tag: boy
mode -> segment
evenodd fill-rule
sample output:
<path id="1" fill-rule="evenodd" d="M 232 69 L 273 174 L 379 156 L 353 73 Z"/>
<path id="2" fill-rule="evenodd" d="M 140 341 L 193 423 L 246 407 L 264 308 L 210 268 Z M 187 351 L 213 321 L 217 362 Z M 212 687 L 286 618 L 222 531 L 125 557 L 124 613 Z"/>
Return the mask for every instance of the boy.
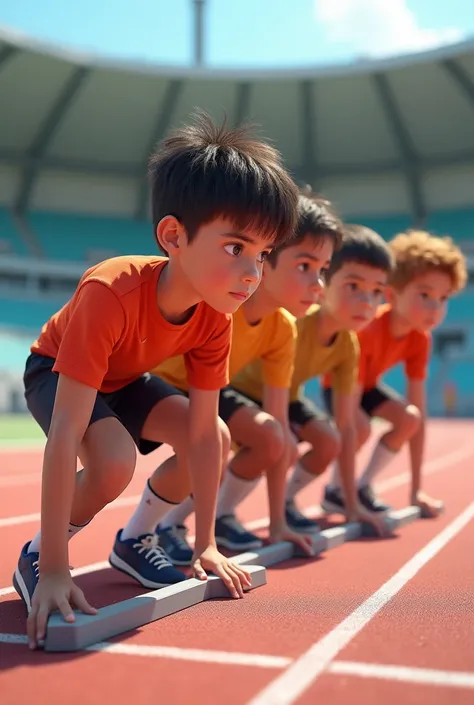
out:
<path id="1" fill-rule="evenodd" d="M 237 551 L 245 551 L 259 547 L 262 543 L 258 537 L 247 531 L 235 517 L 234 509 L 254 488 L 263 473 L 267 475 L 270 515 L 270 541 L 291 540 L 308 552 L 309 540 L 289 531 L 284 518 L 284 491 L 286 470 L 291 461 L 286 455 L 294 450 L 287 417 L 288 395 L 293 369 L 296 333 L 293 316 L 278 306 L 283 306 L 296 316 L 304 315 L 310 305 L 316 301 L 322 286 L 321 273 L 328 265 L 334 250 L 340 246 L 342 224 L 327 201 L 301 194 L 298 205 L 298 219 L 295 237 L 272 252 L 264 265 L 262 283 L 254 294 L 234 315 L 230 367 L 231 377 L 253 360 L 261 359 L 263 379 L 263 411 L 248 398 L 228 386 L 221 391 L 219 402 L 219 414 L 229 428 L 233 442 L 239 446 L 224 476 L 217 505 L 216 539 L 218 545 Z M 157 529 L 161 545 L 174 565 L 188 565 L 194 553 L 185 539 L 186 530 L 183 524 L 193 508 L 193 498 L 189 498 L 162 519 Z M 181 389 L 187 388 L 183 359 L 167 360 L 155 371 L 167 381 Z"/>
<path id="2" fill-rule="evenodd" d="M 227 383 L 232 313 L 252 294 L 259 282 L 265 255 L 294 231 L 298 191 L 274 149 L 250 137 L 244 128 L 229 131 L 214 126 L 205 114 L 165 139 L 150 163 L 152 216 L 155 238 L 168 257 L 125 256 L 106 260 L 85 272 L 72 299 L 46 323 L 25 365 L 25 393 L 29 410 L 47 435 L 43 467 L 41 533 L 23 548 L 13 581 L 29 612 L 27 627 L 31 649 L 44 637 L 48 614 L 57 607 L 67 621 L 74 621 L 72 605 L 91 615 L 95 612 L 71 578 L 68 566 L 68 538 L 79 530 L 122 492 L 132 477 L 136 460 L 135 441 L 141 453 L 149 453 L 163 441 L 173 446 L 180 462 L 175 474 L 192 477 L 197 523 L 193 573 L 205 580 L 205 568 L 221 576 L 234 598 L 243 595 L 243 586 L 249 586 L 249 574 L 223 557 L 216 549 L 214 533 L 215 505 L 222 462 L 228 451 L 228 438 L 217 417 L 218 390 Z M 125 538 L 119 531 L 114 550 L 131 569 L 152 585 L 165 585 L 184 579 L 154 543 L 150 514 L 184 497 L 168 495 L 169 488 L 156 473 L 140 518 L 135 523 L 137 534 Z M 177 353 L 184 354 L 190 387 L 189 401 L 172 386 L 146 372 Z M 80 458 L 84 468 L 76 474 L 76 457 Z"/>
<path id="3" fill-rule="evenodd" d="M 368 324 L 381 300 L 393 260 L 386 244 L 378 234 L 362 226 L 346 226 L 341 248 L 334 255 L 326 274 L 322 303 L 297 322 L 298 334 L 297 347 L 288 414 L 292 429 L 298 440 L 308 442 L 311 447 L 299 460 L 287 485 L 286 500 L 286 519 L 289 526 L 296 531 L 311 533 L 318 530 L 318 523 L 301 514 L 295 503 L 295 495 L 322 473 L 331 461 L 338 457 L 346 500 L 344 512 L 350 521 L 362 521 L 372 524 L 379 534 L 385 531 L 381 518 L 372 515 L 357 501 L 354 474 L 358 430 L 352 402 L 357 376 L 359 350 L 355 331 Z M 303 395 L 302 386 L 308 380 L 329 371 L 333 372 L 335 383 L 334 428 L 325 414 Z M 249 366 L 231 380 L 232 387 L 259 401 L 262 397 L 261 368 L 258 363 Z"/>
<path id="4" fill-rule="evenodd" d="M 380 306 L 373 321 L 359 333 L 360 357 L 359 385 L 356 394 L 357 413 L 362 443 L 370 436 L 370 418 L 378 417 L 388 421 L 391 427 L 380 439 L 367 466 L 359 479 L 359 500 L 371 512 L 384 512 L 390 508 L 374 496 L 371 484 L 408 440 L 410 447 L 412 477 L 410 497 L 411 504 L 420 506 L 423 517 L 436 517 L 442 509 L 443 503 L 430 497 L 421 490 L 421 470 L 423 461 L 426 409 L 426 383 L 431 341 L 431 330 L 438 326 L 444 318 L 449 298 L 463 289 L 467 279 L 466 266 L 463 254 L 450 238 L 437 237 L 423 231 L 411 231 L 397 235 L 389 244 L 396 265 L 389 279 L 391 287 L 388 293 L 389 303 Z M 407 400 L 380 381 L 380 376 L 400 362 L 404 362 L 407 385 Z M 336 479 L 326 491 L 327 509 L 340 510 L 342 502 Z M 324 394 L 328 408 L 332 407 L 332 379 L 326 376 Z"/>

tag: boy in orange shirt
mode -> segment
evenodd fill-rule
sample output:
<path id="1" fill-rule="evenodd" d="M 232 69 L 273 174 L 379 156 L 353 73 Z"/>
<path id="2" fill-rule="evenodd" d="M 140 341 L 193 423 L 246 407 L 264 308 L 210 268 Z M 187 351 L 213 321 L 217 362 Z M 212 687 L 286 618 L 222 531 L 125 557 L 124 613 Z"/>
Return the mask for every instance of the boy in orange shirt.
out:
<path id="1" fill-rule="evenodd" d="M 178 582 L 185 577 L 170 565 L 163 551 L 155 544 L 155 520 L 184 498 L 182 488 L 190 476 L 196 504 L 196 543 L 192 570 L 197 578 L 205 579 L 207 569 L 222 577 L 233 597 L 242 596 L 250 574 L 218 553 L 214 537 L 215 506 L 222 465 L 229 451 L 229 435 L 217 415 L 219 389 L 227 384 L 232 314 L 253 292 L 260 281 L 264 257 L 294 231 L 298 191 L 273 148 L 250 137 L 244 128 L 228 131 L 214 126 L 205 115 L 166 138 L 150 162 L 152 214 L 155 237 L 168 256 L 125 256 L 107 260 L 86 271 L 70 301 L 44 325 L 27 361 L 24 378 L 28 408 L 47 436 L 43 466 L 41 532 L 23 547 L 13 581 L 29 612 L 27 630 L 31 649 L 44 637 L 49 612 L 58 608 L 67 622 L 74 621 L 73 605 L 90 615 L 96 613 L 70 576 L 67 539 L 86 525 L 108 503 L 114 500 L 130 482 L 136 464 L 136 444 L 143 455 L 164 441 L 174 447 L 179 461 L 173 476 L 157 471 L 149 482 L 132 527 L 118 533 L 114 549 L 125 570 L 144 584 L 157 586 Z M 168 383 L 146 372 L 175 354 L 184 354 L 190 387 L 188 400 Z M 81 459 L 84 468 L 76 474 L 77 457 Z"/>
<path id="2" fill-rule="evenodd" d="M 360 349 L 359 382 L 356 398 L 359 429 L 363 429 L 360 438 L 361 443 L 368 439 L 370 432 L 370 418 L 378 417 L 388 421 L 392 427 L 380 439 L 367 466 L 359 479 L 359 500 L 371 512 L 384 512 L 390 508 L 375 496 L 371 486 L 374 480 L 406 442 L 410 442 L 411 470 L 412 476 L 410 498 L 411 504 L 419 506 L 424 517 L 434 517 L 442 510 L 442 502 L 431 498 L 421 490 L 421 473 L 423 460 L 426 410 L 426 381 L 431 345 L 431 330 L 440 325 L 445 315 L 449 298 L 465 286 L 467 276 L 464 256 L 450 238 L 436 237 L 424 231 L 413 231 L 397 235 L 389 244 L 395 260 L 395 268 L 390 278 L 389 303 L 380 306 L 374 320 L 358 334 Z M 407 400 L 403 399 L 399 394 L 380 381 L 380 376 L 400 362 L 404 363 L 407 382 Z M 343 501 L 336 470 L 325 492 L 323 507 L 329 511 L 341 511 Z M 327 406 L 332 407 L 331 377 L 324 378 L 324 394 Z"/>
<path id="3" fill-rule="evenodd" d="M 289 429 L 287 409 L 295 355 L 296 328 L 293 316 L 302 316 L 317 299 L 322 287 L 322 271 L 328 266 L 334 250 L 340 246 L 343 225 L 326 200 L 300 195 L 298 207 L 298 221 L 294 238 L 273 251 L 264 266 L 261 284 L 251 298 L 234 314 L 232 344 L 228 372 L 231 378 L 253 360 L 261 360 L 263 379 L 263 409 L 231 387 L 226 387 L 220 392 L 219 415 L 228 426 L 233 440 L 239 447 L 228 467 L 222 482 L 217 506 L 216 539 L 218 545 L 236 551 L 252 550 L 262 545 L 262 541 L 244 528 L 235 515 L 235 508 L 251 492 L 264 473 L 267 477 L 270 518 L 270 541 L 292 540 L 308 551 L 309 539 L 290 531 L 285 521 L 284 500 L 286 470 L 291 463 L 288 454 L 297 452 Z M 186 540 L 185 520 L 193 510 L 193 499 L 189 497 L 165 516 L 157 528 L 161 545 L 174 565 L 189 565 L 193 552 Z M 183 390 L 188 389 L 183 358 L 174 358 L 164 363 L 154 371 L 168 382 Z"/>

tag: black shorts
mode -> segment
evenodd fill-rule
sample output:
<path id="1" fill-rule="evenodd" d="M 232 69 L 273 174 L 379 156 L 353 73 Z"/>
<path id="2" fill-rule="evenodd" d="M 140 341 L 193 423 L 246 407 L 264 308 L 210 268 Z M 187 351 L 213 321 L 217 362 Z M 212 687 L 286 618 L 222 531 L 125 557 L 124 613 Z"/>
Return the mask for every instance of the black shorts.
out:
<path id="1" fill-rule="evenodd" d="M 403 401 L 403 397 L 390 387 L 380 382 L 378 385 L 363 392 L 360 403 L 360 406 L 369 417 L 377 417 L 377 410 L 384 402 L 389 400 L 398 401 Z M 332 398 L 333 392 L 332 388 L 323 388 L 323 396 L 326 407 L 331 415 L 333 412 Z"/>
<path id="2" fill-rule="evenodd" d="M 219 400 L 219 415 L 226 424 L 235 413 L 239 409 L 243 407 L 252 408 L 262 408 L 262 402 L 243 394 L 231 386 L 228 386 L 221 390 Z M 295 434 L 298 435 L 298 430 L 312 420 L 315 419 L 319 421 L 328 421 L 328 415 L 317 407 L 309 400 L 305 398 L 303 399 L 290 402 L 288 410 L 290 425 Z"/>
<path id="3" fill-rule="evenodd" d="M 141 438 L 141 432 L 144 424 L 153 407 L 160 401 L 170 396 L 183 393 L 156 376 L 148 373 L 119 390 L 107 394 L 98 392 L 91 416 L 89 426 L 102 418 L 116 417 L 130 434 L 142 456 L 148 454 L 163 444 Z M 51 358 L 33 353 L 27 359 L 24 376 L 25 398 L 29 410 L 47 437 L 51 421 L 59 375 L 51 370 L 56 360 Z"/>

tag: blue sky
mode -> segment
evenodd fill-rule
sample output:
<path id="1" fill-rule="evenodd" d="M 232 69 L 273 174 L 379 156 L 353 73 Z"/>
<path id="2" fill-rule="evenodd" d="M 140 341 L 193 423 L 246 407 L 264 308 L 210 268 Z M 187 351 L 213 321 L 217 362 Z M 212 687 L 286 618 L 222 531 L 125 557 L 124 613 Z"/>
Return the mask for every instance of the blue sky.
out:
<path id="1" fill-rule="evenodd" d="M 206 63 L 211 66 L 236 67 L 273 67 L 323 64 L 350 61 L 359 56 L 377 57 L 417 51 L 474 36 L 474 14 L 471 0 L 451 0 L 447 3 L 438 3 L 434 0 L 206 0 Z M 192 62 L 193 13 L 191 0 L 35 0 L 0 0 L 0 24 L 23 32 L 34 37 L 108 56 L 161 63 L 188 64 Z"/>

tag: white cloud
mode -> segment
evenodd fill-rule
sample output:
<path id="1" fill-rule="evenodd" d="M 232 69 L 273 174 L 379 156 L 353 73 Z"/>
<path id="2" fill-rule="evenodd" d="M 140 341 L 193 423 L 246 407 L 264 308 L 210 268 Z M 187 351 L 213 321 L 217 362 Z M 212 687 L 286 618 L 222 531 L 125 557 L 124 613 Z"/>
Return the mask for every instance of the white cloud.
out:
<path id="1" fill-rule="evenodd" d="M 315 0 L 316 18 L 326 32 L 329 40 L 349 46 L 356 55 L 377 56 L 387 56 L 425 50 L 458 41 L 463 38 L 463 31 L 456 27 L 448 27 L 440 29 L 430 29 L 419 26 L 416 16 L 408 7 L 406 0 Z"/>

